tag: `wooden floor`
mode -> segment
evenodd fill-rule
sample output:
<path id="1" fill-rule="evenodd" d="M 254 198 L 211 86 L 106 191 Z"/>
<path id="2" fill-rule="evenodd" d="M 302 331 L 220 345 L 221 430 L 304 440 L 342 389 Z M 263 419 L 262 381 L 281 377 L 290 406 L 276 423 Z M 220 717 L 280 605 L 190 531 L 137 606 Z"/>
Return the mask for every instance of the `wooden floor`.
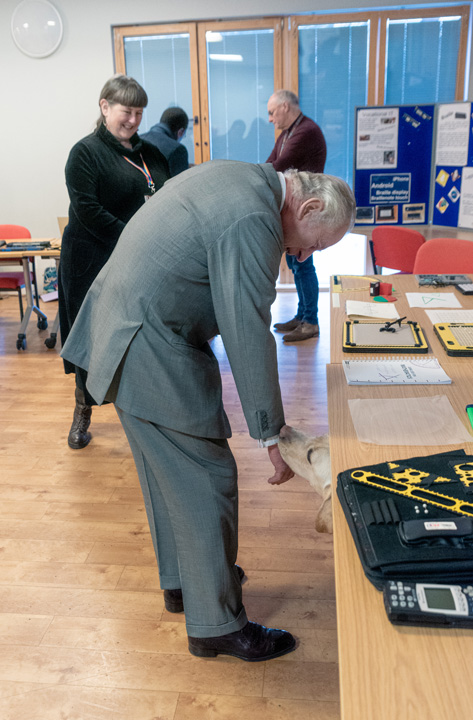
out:
<path id="1" fill-rule="evenodd" d="M 57 349 L 48 350 L 43 343 L 49 331 L 39 331 L 31 320 L 26 351 L 17 351 L 18 309 L 15 297 L 0 300 L 0 719 L 5 720 L 304 720 L 335 720 L 339 717 L 336 627 L 332 537 L 316 534 L 314 523 L 318 499 L 305 480 L 297 478 L 277 488 L 266 483 L 272 469 L 266 455 L 248 435 L 220 340 L 213 340 L 224 378 L 224 399 L 234 432 L 231 442 L 239 467 L 240 507 L 240 565 L 245 569 L 244 602 L 250 619 L 292 631 L 300 641 L 295 653 L 266 663 L 247 663 L 223 656 L 205 661 L 188 654 L 183 617 L 166 613 L 138 481 L 124 433 L 111 406 L 94 409 L 91 444 L 82 451 L 69 450 L 66 441 L 73 410 L 73 378 L 64 375 Z M 325 365 L 329 360 L 328 293 L 321 293 L 321 339 L 285 346 L 277 334 L 281 383 L 288 422 L 316 435 L 327 431 Z M 273 308 L 274 322 L 292 318 L 296 302 L 294 293 L 281 292 Z M 42 308 L 53 318 L 55 302 Z"/>

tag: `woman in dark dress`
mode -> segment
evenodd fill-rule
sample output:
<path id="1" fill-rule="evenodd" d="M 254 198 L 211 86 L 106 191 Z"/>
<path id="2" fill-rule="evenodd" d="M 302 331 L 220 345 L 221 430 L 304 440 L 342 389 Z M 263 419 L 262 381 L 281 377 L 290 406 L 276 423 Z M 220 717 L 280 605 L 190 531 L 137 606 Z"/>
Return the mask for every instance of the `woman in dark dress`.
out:
<path id="1" fill-rule="evenodd" d="M 81 140 L 72 148 L 65 169 L 67 187 L 70 199 L 69 222 L 63 233 L 59 273 L 59 307 L 61 338 L 64 343 L 90 286 L 109 258 L 124 227 L 134 214 L 164 183 L 170 176 L 167 161 L 155 146 L 139 138 L 137 133 L 148 99 L 145 90 L 132 78 L 121 74 L 109 79 L 101 91 L 99 102 L 101 113 L 95 132 Z M 76 374 L 76 404 L 73 421 L 68 438 L 69 447 L 80 450 L 89 443 L 91 438 L 89 429 L 93 401 L 85 387 L 86 373 L 65 360 L 65 372 Z"/>

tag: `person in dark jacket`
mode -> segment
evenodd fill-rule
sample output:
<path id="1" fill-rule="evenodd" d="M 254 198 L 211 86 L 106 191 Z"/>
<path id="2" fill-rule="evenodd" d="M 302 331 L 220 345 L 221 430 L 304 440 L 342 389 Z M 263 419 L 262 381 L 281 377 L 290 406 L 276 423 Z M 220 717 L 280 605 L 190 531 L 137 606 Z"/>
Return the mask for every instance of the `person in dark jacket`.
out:
<path id="1" fill-rule="evenodd" d="M 171 176 L 176 176 L 181 172 L 189 168 L 188 150 L 181 142 L 185 135 L 189 123 L 189 119 L 185 111 L 179 107 L 169 107 L 163 113 L 158 124 L 156 124 L 147 132 L 141 135 L 141 138 L 157 146 L 168 162 Z"/>
<path id="2" fill-rule="evenodd" d="M 60 327 L 62 344 L 65 342 L 87 292 L 96 277 L 111 255 L 124 227 L 139 208 L 159 189 L 170 176 L 168 164 L 161 152 L 153 145 L 139 138 L 137 133 L 148 99 L 145 90 L 131 77 L 116 75 L 108 80 L 101 91 L 99 100 L 100 116 L 95 131 L 81 140 L 72 148 L 65 168 L 66 182 L 70 200 L 69 219 L 63 235 L 58 277 Z M 65 372 L 76 374 L 75 405 L 73 421 L 68 438 L 68 445 L 74 449 L 84 448 L 92 439 L 89 430 L 93 401 L 85 389 L 85 372 L 65 360 Z"/>

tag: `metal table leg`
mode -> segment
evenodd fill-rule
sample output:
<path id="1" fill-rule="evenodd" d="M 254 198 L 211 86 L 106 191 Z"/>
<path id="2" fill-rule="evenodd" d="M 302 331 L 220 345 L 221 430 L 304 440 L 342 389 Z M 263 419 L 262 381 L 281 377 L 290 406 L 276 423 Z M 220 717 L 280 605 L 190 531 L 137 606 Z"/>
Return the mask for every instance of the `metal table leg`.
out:
<path id="1" fill-rule="evenodd" d="M 37 326 L 40 330 L 46 329 L 48 325 L 47 320 L 47 316 L 34 304 L 31 279 L 31 275 L 29 267 L 29 261 L 28 257 L 23 257 L 22 259 L 27 305 L 20 327 L 16 344 L 17 350 L 26 349 L 26 331 L 32 312 L 36 313 L 38 317 Z"/>
<path id="2" fill-rule="evenodd" d="M 56 343 L 59 326 L 59 309 L 58 309 L 51 329 L 50 336 L 44 341 L 47 348 L 51 349 L 55 347 Z M 57 274 L 57 278 L 58 276 L 59 258 L 55 258 Z"/>

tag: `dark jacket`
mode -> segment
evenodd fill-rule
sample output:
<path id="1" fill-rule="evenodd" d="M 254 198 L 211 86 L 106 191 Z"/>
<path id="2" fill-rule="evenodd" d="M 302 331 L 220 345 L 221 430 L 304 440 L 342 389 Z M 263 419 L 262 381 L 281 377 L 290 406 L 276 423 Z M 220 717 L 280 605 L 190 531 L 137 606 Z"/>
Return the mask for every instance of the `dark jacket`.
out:
<path id="1" fill-rule="evenodd" d="M 158 123 L 151 128 L 148 132 L 141 135 L 142 139 L 155 145 L 161 152 L 168 161 L 171 176 L 176 176 L 181 172 L 189 168 L 188 153 L 187 148 L 174 138 L 173 134 L 169 127 L 163 123 Z"/>

